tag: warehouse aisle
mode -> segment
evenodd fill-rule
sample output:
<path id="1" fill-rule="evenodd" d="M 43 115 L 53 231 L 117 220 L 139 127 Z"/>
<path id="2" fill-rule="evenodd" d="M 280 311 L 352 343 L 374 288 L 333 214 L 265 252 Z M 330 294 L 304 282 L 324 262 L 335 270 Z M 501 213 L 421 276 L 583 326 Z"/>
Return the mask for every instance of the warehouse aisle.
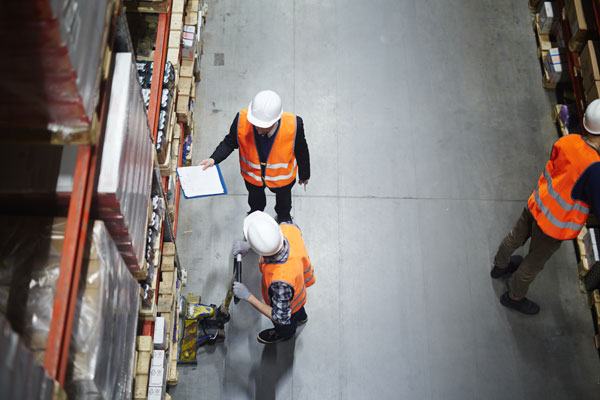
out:
<path id="1" fill-rule="evenodd" d="M 295 186 L 293 216 L 303 233 L 317 276 L 317 284 L 309 289 L 308 322 L 291 341 L 267 347 L 256 342 L 256 334 L 271 324 L 245 303 L 233 307 L 226 343 L 200 350 L 197 367 L 179 366 L 179 384 L 170 390 L 174 399 L 363 399 L 375 396 L 380 399 L 596 399 L 599 361 L 593 345 L 593 327 L 584 295 L 579 292 L 574 252 L 569 242 L 553 257 L 530 291 L 530 297 L 540 303 L 542 312 L 531 318 L 508 311 L 497 302 L 504 285 L 489 278 L 491 260 L 499 243 L 520 214 L 546 160 L 556 133 L 550 117 L 551 95 L 543 90 L 527 2 L 380 0 L 261 1 L 209 1 L 196 110 L 195 162 L 207 158 L 227 132 L 237 110 L 246 107 L 255 93 L 267 87 L 280 93 L 286 110 L 303 116 L 311 156 L 312 176 L 306 192 Z M 187 292 L 199 293 L 206 303 L 221 303 L 230 277 L 232 241 L 241 238 L 241 225 L 248 208 L 236 152 L 220 165 L 230 193 L 225 196 L 182 201 L 177 243 L 183 265 L 189 269 Z M 244 258 L 244 280 L 255 294 L 260 294 L 256 255 Z M 274 197 L 269 197 L 266 211 L 273 215 Z"/>

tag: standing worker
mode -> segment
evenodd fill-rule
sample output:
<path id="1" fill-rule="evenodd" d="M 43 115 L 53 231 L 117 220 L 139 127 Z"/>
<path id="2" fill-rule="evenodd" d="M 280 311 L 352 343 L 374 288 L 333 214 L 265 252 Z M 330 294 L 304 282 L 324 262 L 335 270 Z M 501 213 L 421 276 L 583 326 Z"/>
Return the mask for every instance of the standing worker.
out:
<path id="1" fill-rule="evenodd" d="M 295 224 L 289 223 L 278 224 L 270 215 L 257 210 L 245 218 L 243 225 L 243 231 L 246 241 L 238 241 L 234 243 L 233 254 L 235 258 L 239 253 L 243 256 L 252 248 L 259 256 L 259 265 L 262 276 L 262 292 L 263 302 L 249 292 L 246 286 L 239 282 L 234 282 L 234 294 L 239 298 L 248 302 L 273 322 L 274 328 L 263 330 L 257 336 L 258 341 L 265 344 L 269 344 L 290 339 L 295 333 L 298 325 L 306 323 L 308 318 L 304 308 L 307 298 L 306 288 L 315 283 L 314 272 L 306 250 L 300 229 Z"/>
<path id="2" fill-rule="evenodd" d="M 586 221 L 591 209 L 598 215 L 600 211 L 600 100 L 596 99 L 588 106 L 584 115 L 583 124 L 587 134 L 583 136 L 575 134 L 564 136 L 554 143 L 550 158 L 538 181 L 537 187 L 528 199 L 528 203 L 514 227 L 502 241 L 494 260 L 494 266 L 491 272 L 492 278 L 498 278 L 513 273 L 508 282 L 508 289 L 500 299 L 501 304 L 525 314 L 537 314 L 541 307 L 525 297 L 529 287 L 546 262 L 559 248 L 562 241 L 576 238 Z M 523 244 L 531 237 L 529 253 L 523 258 L 510 255 Z"/>
<path id="3" fill-rule="evenodd" d="M 296 181 L 296 174 L 298 170 L 300 184 L 306 185 L 310 177 L 309 152 L 305 137 L 303 122 L 301 118 L 292 114 L 283 112 L 282 103 L 278 94 L 269 89 L 258 93 L 251 102 L 247 110 L 241 110 L 236 116 L 227 135 L 216 148 L 210 158 L 201 161 L 199 165 L 205 169 L 226 159 L 235 149 L 239 148 L 239 158 L 241 171 L 248 193 L 249 214 L 255 211 L 263 211 L 266 205 L 265 186 L 276 195 L 275 209 L 278 222 L 291 221 L 292 196 L 291 190 Z"/>

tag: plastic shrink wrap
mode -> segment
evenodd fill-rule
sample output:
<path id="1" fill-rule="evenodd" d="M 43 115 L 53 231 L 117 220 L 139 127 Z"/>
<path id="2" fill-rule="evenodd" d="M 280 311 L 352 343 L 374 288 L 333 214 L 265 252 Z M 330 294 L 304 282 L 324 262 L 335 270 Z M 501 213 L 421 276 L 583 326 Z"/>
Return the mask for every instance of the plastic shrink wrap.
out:
<path id="1" fill-rule="evenodd" d="M 146 234 L 153 162 L 153 152 L 148 121 L 141 95 L 141 91 L 131 53 L 117 53 L 115 63 L 108 117 L 103 148 L 97 194 L 99 216 L 105 223 L 128 267 L 134 273 L 143 270 Z"/>
<path id="2" fill-rule="evenodd" d="M 93 234 L 88 235 L 88 246 L 82 268 L 77 303 L 72 331 L 66 387 L 71 398 L 84 399 L 126 399 L 131 397 L 138 306 L 139 302 L 139 285 L 132 277 L 102 221 L 91 222 Z M 39 361 L 43 362 L 50 323 L 64 237 L 65 218 L 15 217 L 0 217 L 0 312 L 6 315 L 12 326 Z"/>
<path id="3" fill-rule="evenodd" d="M 0 72 L 6 79 L 0 80 L 0 127 L 18 128 L 4 133 L 23 134 L 22 129 L 40 130 L 54 132 L 51 140 L 62 143 L 94 141 L 88 135 L 97 102 L 102 63 L 106 44 L 106 36 L 113 4 L 107 0 L 84 1 L 80 0 L 35 0 L 31 1 L 5 1 L 0 16 L 0 48 L 6 62 L 0 64 Z"/>
<path id="4" fill-rule="evenodd" d="M 33 356 L 28 348 L 20 339 L 18 334 L 12 330 L 10 324 L 4 315 L 0 313 L 0 388 L 2 388 L 2 397 L 8 399 L 54 400 L 55 390 L 62 391 L 60 388 L 55 388 L 55 382 L 47 374 L 42 366 Z"/>
<path id="5" fill-rule="evenodd" d="M 132 397 L 132 389 L 137 318 L 139 299 L 139 284 L 130 274 L 104 224 L 100 221 L 96 221 L 93 228 L 93 239 L 89 255 L 89 259 L 79 294 L 79 300 L 74 321 L 70 355 L 67 390 L 70 397 L 81 399 L 127 399 Z"/>

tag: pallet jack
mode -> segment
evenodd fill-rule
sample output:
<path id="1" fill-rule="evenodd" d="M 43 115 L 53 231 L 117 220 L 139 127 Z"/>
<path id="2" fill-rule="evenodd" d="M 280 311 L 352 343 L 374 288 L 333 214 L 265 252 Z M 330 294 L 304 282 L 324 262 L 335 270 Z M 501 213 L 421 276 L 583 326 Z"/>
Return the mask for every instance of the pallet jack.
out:
<path id="1" fill-rule="evenodd" d="M 225 337 L 225 325 L 230 319 L 229 307 L 233 297 L 235 305 L 239 302 L 239 298 L 235 297 L 233 293 L 233 284 L 235 281 L 242 282 L 242 255 L 237 255 L 233 263 L 233 275 L 225 298 L 219 307 L 214 304 L 208 305 L 201 303 L 201 297 L 190 294 L 181 298 L 182 304 L 183 334 L 179 346 L 178 359 L 178 363 L 185 364 L 197 364 L 196 356 L 198 348 L 203 345 L 208 344 L 212 345 L 224 341 Z"/>

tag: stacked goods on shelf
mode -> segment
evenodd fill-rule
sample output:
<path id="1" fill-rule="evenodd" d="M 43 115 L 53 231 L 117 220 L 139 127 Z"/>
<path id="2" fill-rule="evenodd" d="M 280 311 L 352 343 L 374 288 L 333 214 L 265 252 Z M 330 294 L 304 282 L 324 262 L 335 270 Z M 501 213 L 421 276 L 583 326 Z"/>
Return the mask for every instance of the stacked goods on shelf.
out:
<path id="1" fill-rule="evenodd" d="M 150 370 L 150 363 L 152 356 L 153 346 L 152 344 L 153 340 L 151 336 L 137 336 L 136 345 L 137 351 L 136 353 L 135 368 L 134 393 L 133 400 L 143 400 L 148 398 L 147 394 Z"/>
<path id="2" fill-rule="evenodd" d="M 104 399 L 126 399 L 131 397 L 133 384 L 134 357 L 137 322 L 137 312 L 139 297 L 139 286 L 130 274 L 115 244 L 102 221 L 96 221 L 93 226 L 93 232 L 86 272 L 82 276 L 79 295 L 80 299 L 75 317 L 70 355 L 73 365 L 70 375 L 71 383 L 67 385 L 70 397 L 77 398 L 96 393 Z"/>
<path id="3" fill-rule="evenodd" d="M 135 274 L 143 273 L 148 211 L 148 200 L 151 188 L 151 175 L 153 164 L 153 154 L 150 132 L 135 68 L 131 53 L 118 53 L 116 57 L 108 117 L 97 189 L 98 215 L 105 222 L 123 257 L 131 272 Z"/>
<path id="4" fill-rule="evenodd" d="M 82 271 L 72 329 L 67 373 L 66 388 L 70 398 L 80 398 L 84 394 L 106 399 L 118 399 L 131 397 L 134 345 L 137 320 L 135 312 L 138 303 L 139 285 L 131 276 L 111 237 L 101 221 L 94 221 L 93 233 L 89 238 Z M 31 350 L 38 361 L 43 362 L 60 266 L 61 251 L 64 241 L 65 219 L 59 218 L 21 217 L 2 217 L 0 235 L 3 245 L 1 251 L 4 262 L 0 267 L 0 307 L 16 331 Z"/>
<path id="5" fill-rule="evenodd" d="M 580 54 L 580 66 L 583 89 L 585 99 L 588 104 L 599 97 L 600 89 L 600 70 L 598 62 L 598 57 L 600 54 L 600 41 L 588 41 Z"/>
<path id="6" fill-rule="evenodd" d="M 600 287 L 600 252 L 599 248 L 600 238 L 600 229 L 584 227 L 579 234 L 576 240 L 576 244 L 579 255 L 578 270 L 584 286 L 587 291 L 591 291 Z"/>
<path id="7" fill-rule="evenodd" d="M 563 19 L 567 20 L 570 28 L 571 38 L 568 44 L 569 50 L 573 52 L 580 52 L 588 40 L 596 36 L 597 30 L 594 15 L 593 7 L 590 0 L 566 0 L 563 12 Z"/>
<path id="8" fill-rule="evenodd" d="M 538 13 L 539 18 L 536 18 L 538 23 L 539 31 L 540 35 L 547 35 L 551 33 L 556 22 L 553 3 L 549 1 L 545 1 L 542 5 L 539 14 Z"/>
<path id="9" fill-rule="evenodd" d="M 600 290 L 596 289 L 589 293 L 588 294 L 588 304 L 591 309 L 593 322 L 594 322 L 594 329 L 595 335 L 594 339 L 596 348 L 600 350 L 600 334 L 599 336 L 600 328 Z"/>
<path id="10" fill-rule="evenodd" d="M 165 60 L 170 61 L 178 70 L 179 64 L 180 53 L 181 47 L 181 40 L 183 29 L 184 0 L 173 0 L 171 12 L 171 18 L 169 28 L 169 34 L 167 55 Z"/>
<path id="11" fill-rule="evenodd" d="M 6 315 L 13 328 L 22 338 L 40 363 L 44 362 L 45 350 L 49 329 L 56 285 L 60 268 L 60 261 L 64 239 L 66 219 L 49 217 L 1 217 L 0 230 L 0 259 L 4 260 L 0 267 L 0 312 Z"/>
<path id="12" fill-rule="evenodd" d="M 0 46 L 5 61 L 0 68 L 4 76 L 11 78 L 0 80 L 0 127 L 15 140 L 31 140 L 50 141 L 54 143 L 90 143 L 96 140 L 92 135 L 99 88 L 103 63 L 111 58 L 105 56 L 108 30 L 116 1 L 100 0 L 91 2 L 76 0 L 42 0 L 33 2 L 5 2 L 0 17 L 0 35 L 4 38 L 15 38 L 15 40 L 3 40 Z"/>
<path id="13" fill-rule="evenodd" d="M 67 400 L 66 394 L 62 388 L 53 380 L 48 376 L 45 370 L 42 366 L 32 355 L 30 351 L 20 338 L 18 334 L 12 330 L 10 324 L 3 314 L 0 314 L 0 364 L 3 366 L 0 369 L 0 387 L 3 388 L 3 397 L 10 399 L 62 400 Z"/>
<path id="14" fill-rule="evenodd" d="M 550 48 L 545 56 L 543 60 L 544 70 L 544 83 L 547 83 L 551 85 L 555 85 L 560 82 L 564 82 L 570 79 L 568 68 L 568 62 L 564 50 L 559 48 Z"/>
<path id="15" fill-rule="evenodd" d="M 173 66 L 170 62 L 166 62 L 164 70 L 160 101 L 159 121 L 156 142 L 156 147 L 159 164 L 164 164 L 168 159 L 174 119 L 173 115 L 175 88 L 177 80 L 177 73 Z M 139 82 L 142 88 L 142 95 L 147 110 L 149 103 L 154 62 L 146 61 L 137 61 L 136 64 Z"/>
<path id="16" fill-rule="evenodd" d="M 141 299 L 139 313 L 140 319 L 144 321 L 155 321 L 157 314 L 156 299 L 156 295 L 158 275 L 157 271 L 160 263 L 160 243 L 165 213 L 165 206 L 163 197 L 159 194 L 153 194 L 151 200 L 152 209 L 151 214 L 151 220 L 149 220 L 146 248 L 146 252 L 147 274 L 141 283 Z M 158 181 L 153 181 L 153 191 L 157 189 Z"/>
<path id="17" fill-rule="evenodd" d="M 554 123 L 558 125 L 562 136 L 571 134 L 580 133 L 580 125 L 579 118 L 577 112 L 577 108 L 575 104 L 559 104 L 554 106 L 552 117 Z"/>
<path id="18" fill-rule="evenodd" d="M 136 11 L 142 13 L 167 13 L 169 10 L 169 0 L 125 0 L 124 3 L 125 7 L 129 10 Z"/>
<path id="19" fill-rule="evenodd" d="M 161 265 L 161 271 L 162 279 L 159 287 L 158 310 L 159 314 L 164 320 L 164 327 L 165 343 L 164 348 L 167 352 L 167 366 L 166 370 L 167 382 L 170 385 L 176 385 L 178 381 L 177 362 L 178 324 L 178 309 L 180 289 L 180 283 L 177 277 L 177 270 L 175 265 L 176 255 L 175 243 L 165 242 L 163 246 L 163 253 Z"/>

